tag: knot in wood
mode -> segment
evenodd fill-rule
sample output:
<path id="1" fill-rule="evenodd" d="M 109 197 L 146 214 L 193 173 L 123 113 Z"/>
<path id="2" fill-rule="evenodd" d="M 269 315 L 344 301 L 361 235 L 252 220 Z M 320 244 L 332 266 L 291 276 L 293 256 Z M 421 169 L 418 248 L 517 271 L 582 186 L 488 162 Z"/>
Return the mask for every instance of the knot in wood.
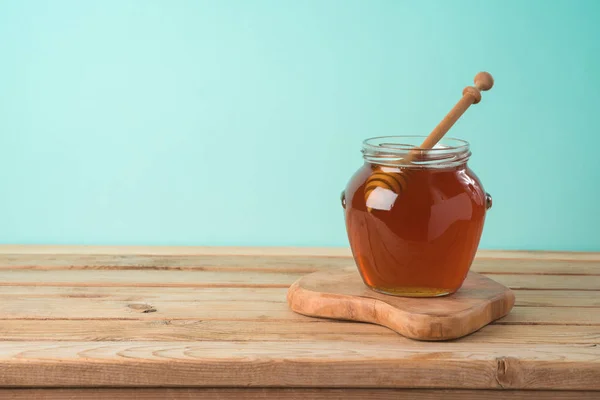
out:
<path id="1" fill-rule="evenodd" d="M 148 313 L 155 312 L 158 310 L 152 306 L 147 304 L 133 303 L 126 306 L 132 310 L 143 313 Z"/>

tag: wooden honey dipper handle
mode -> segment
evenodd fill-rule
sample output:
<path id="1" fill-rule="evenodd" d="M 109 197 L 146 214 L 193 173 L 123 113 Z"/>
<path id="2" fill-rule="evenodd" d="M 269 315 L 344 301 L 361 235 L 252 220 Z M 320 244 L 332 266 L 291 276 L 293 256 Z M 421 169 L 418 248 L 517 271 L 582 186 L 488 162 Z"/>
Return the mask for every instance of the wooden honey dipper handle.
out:
<path id="1" fill-rule="evenodd" d="M 492 88 L 494 81 L 492 76 L 486 72 L 479 72 L 474 79 L 475 86 L 468 86 L 463 91 L 463 96 L 458 102 L 437 126 L 433 130 L 423 142 L 419 148 L 420 149 L 432 149 L 439 141 L 462 115 L 472 104 L 477 104 L 481 99 L 481 95 L 480 91 L 486 91 Z"/>

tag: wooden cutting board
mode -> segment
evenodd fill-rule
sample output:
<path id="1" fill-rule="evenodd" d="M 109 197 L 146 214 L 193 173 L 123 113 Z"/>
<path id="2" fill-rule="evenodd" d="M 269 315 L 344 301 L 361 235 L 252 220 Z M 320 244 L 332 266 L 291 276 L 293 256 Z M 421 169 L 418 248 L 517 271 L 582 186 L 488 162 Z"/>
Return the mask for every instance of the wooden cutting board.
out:
<path id="1" fill-rule="evenodd" d="M 430 341 L 448 340 L 463 337 L 508 314 L 514 305 L 515 297 L 511 290 L 498 282 L 474 272 L 470 272 L 461 289 L 453 295 L 435 298 L 409 298 L 385 295 L 370 290 L 363 282 L 355 267 L 344 267 L 313 273 L 299 279 L 289 288 L 287 298 L 290 308 L 297 313 L 309 316 L 365 322 L 383 325 L 411 339 Z"/>

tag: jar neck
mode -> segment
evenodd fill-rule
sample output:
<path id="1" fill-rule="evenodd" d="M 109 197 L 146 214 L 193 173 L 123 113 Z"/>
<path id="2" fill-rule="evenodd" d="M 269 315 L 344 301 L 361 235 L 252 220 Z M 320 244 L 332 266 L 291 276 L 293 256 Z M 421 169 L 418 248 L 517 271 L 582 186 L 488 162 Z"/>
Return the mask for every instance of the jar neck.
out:
<path id="1" fill-rule="evenodd" d="M 466 165 L 467 162 L 471 155 L 469 143 L 460 139 L 444 138 L 432 149 L 419 149 L 420 145 L 426 136 L 389 136 L 387 137 L 381 137 L 371 138 L 364 141 L 362 147 L 363 158 L 370 164 L 391 167 L 426 169 L 446 169 Z"/>

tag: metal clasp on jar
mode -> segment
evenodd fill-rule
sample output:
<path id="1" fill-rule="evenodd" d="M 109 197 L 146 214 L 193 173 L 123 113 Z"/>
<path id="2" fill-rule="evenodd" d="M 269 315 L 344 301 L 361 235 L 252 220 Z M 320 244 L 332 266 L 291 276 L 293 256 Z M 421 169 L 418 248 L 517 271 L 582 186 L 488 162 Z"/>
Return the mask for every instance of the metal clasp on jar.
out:
<path id="1" fill-rule="evenodd" d="M 488 210 L 492 208 L 493 200 L 492 202 L 492 197 L 490 194 L 486 192 L 485 195 L 485 202 L 486 210 Z"/>

